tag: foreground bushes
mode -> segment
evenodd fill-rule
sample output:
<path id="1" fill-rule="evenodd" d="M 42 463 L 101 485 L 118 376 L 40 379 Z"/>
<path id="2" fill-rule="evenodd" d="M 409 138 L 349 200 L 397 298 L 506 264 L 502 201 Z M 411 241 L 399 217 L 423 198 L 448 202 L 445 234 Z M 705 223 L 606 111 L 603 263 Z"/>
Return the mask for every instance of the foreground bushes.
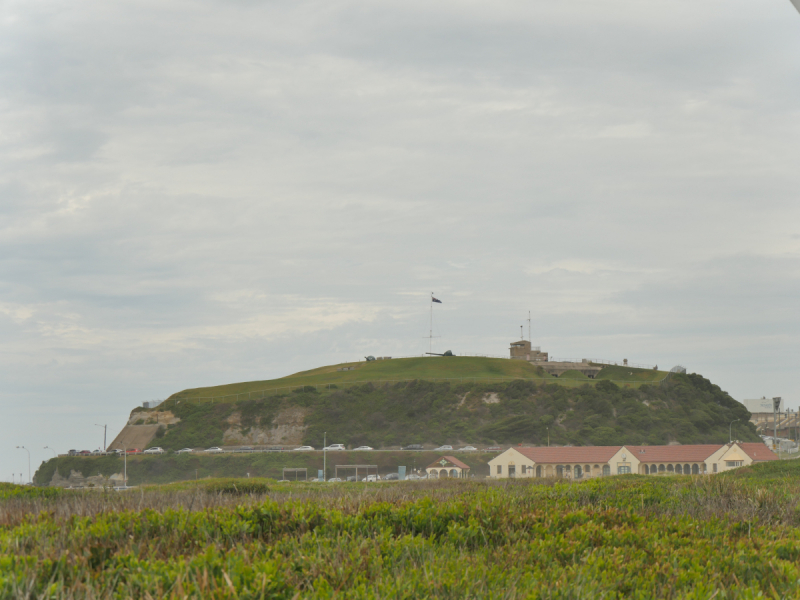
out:
<path id="1" fill-rule="evenodd" d="M 0 530 L 0 595 L 4 597 L 95 597 L 332 598 L 512 598 L 661 597 L 726 598 L 797 595 L 800 576 L 800 532 L 795 528 L 796 512 L 784 500 L 797 492 L 787 482 L 782 489 L 767 490 L 732 478 L 645 478 L 630 476 L 574 484 L 524 481 L 485 484 L 456 481 L 370 485 L 271 485 L 268 496 L 257 492 L 232 498 L 224 493 L 247 480 L 218 482 L 217 491 L 206 485 L 177 492 L 139 490 L 124 496 L 90 493 L 69 498 L 72 513 L 57 516 L 44 505 L 18 516 L 8 512 Z"/>

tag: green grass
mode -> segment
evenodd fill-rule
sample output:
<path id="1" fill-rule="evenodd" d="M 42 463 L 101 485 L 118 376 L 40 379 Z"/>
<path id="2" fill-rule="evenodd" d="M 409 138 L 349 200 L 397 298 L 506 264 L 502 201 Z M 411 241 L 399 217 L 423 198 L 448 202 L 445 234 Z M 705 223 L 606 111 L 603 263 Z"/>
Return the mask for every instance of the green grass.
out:
<path id="1" fill-rule="evenodd" d="M 448 380 L 454 383 L 522 379 L 535 379 L 552 381 L 564 386 L 579 385 L 587 379 L 579 372 L 575 378 L 580 381 L 570 381 L 569 377 L 553 378 L 527 361 L 476 357 L 417 357 L 380 361 L 360 362 L 326 366 L 277 379 L 246 382 L 207 387 L 187 389 L 172 395 L 169 399 L 186 398 L 215 398 L 242 399 L 259 397 L 260 392 L 288 391 L 304 386 L 317 386 L 323 392 L 328 384 L 342 386 L 362 382 L 426 380 Z M 618 379 L 635 383 L 652 382 L 665 377 L 667 373 L 647 370 L 615 367 L 605 367 L 601 373 L 605 379 Z M 337 371 L 338 367 L 355 367 L 354 371 Z M 605 373 L 609 369 L 613 376 Z"/>
<path id="2" fill-rule="evenodd" d="M 618 476 L 573 483 L 554 480 L 526 480 L 482 482 L 453 480 L 372 484 L 282 484 L 269 481 L 223 480 L 122 492 L 67 493 L 58 498 L 8 497 L 0 500 L 0 598 L 239 598 L 312 599 L 437 598 L 447 599 L 600 598 L 797 598 L 800 591 L 800 463 L 761 465 L 716 476 Z"/>
<path id="3" fill-rule="evenodd" d="M 659 382 L 667 376 L 667 372 L 648 369 L 641 369 L 623 366 L 607 365 L 596 365 L 603 367 L 595 379 L 607 379 L 617 381 L 621 381 L 643 383 L 655 383 Z"/>

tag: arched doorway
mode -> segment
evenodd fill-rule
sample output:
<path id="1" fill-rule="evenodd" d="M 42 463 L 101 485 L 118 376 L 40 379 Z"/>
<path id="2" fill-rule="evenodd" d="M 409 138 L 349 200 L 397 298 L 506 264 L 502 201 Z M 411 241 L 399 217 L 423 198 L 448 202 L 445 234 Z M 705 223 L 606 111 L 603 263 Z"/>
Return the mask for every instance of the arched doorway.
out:
<path id="1" fill-rule="evenodd" d="M 604 476 L 609 476 L 611 472 L 610 465 L 606 465 L 603 465 L 602 472 Z"/>
<path id="2" fill-rule="evenodd" d="M 564 469 L 562 465 L 557 465 L 556 468 L 556 476 L 559 477 L 563 477 L 564 475 Z"/>
<path id="3" fill-rule="evenodd" d="M 577 480 L 578 479 L 582 478 L 582 469 L 580 465 L 575 465 L 574 472 L 574 476 Z"/>
<path id="4" fill-rule="evenodd" d="M 644 470 L 644 474 L 647 475 L 649 474 L 649 468 L 647 464 L 643 465 Z"/>
<path id="5" fill-rule="evenodd" d="M 699 474 L 699 468 L 698 464 L 693 464 L 692 467 L 692 474 L 696 474 L 695 475 Z"/>
<path id="6" fill-rule="evenodd" d="M 688 475 L 689 474 L 691 473 L 691 467 L 689 464 L 685 464 L 683 468 L 683 473 Z"/>
<path id="7" fill-rule="evenodd" d="M 584 468 L 584 475 L 589 476 L 591 476 L 591 466 L 589 465 L 585 465 Z"/>
<path id="8" fill-rule="evenodd" d="M 439 473 L 440 478 L 446 478 L 448 475 L 448 471 L 445 469 L 441 469 Z"/>
<path id="9" fill-rule="evenodd" d="M 674 468 L 672 464 L 668 464 L 670 465 L 667 465 L 667 469 L 666 469 L 668 473 L 672 473 L 674 472 Z"/>
<path id="10" fill-rule="evenodd" d="M 675 473 L 678 474 L 682 474 L 682 466 L 683 465 L 677 464 L 675 466 Z"/>
<path id="11" fill-rule="evenodd" d="M 542 469 L 541 465 L 540 465 L 536 467 L 536 477 L 542 477 Z"/>
<path id="12" fill-rule="evenodd" d="M 429 478 L 438 478 L 438 471 L 434 470 L 431 470 L 428 475 Z"/>
<path id="13" fill-rule="evenodd" d="M 459 475 L 457 470 L 455 469 L 451 469 L 449 475 L 449 476 L 454 478 L 458 478 Z"/>
<path id="14" fill-rule="evenodd" d="M 658 472 L 660 473 L 664 473 L 665 471 L 665 466 L 662 464 L 661 463 L 658 467 Z"/>

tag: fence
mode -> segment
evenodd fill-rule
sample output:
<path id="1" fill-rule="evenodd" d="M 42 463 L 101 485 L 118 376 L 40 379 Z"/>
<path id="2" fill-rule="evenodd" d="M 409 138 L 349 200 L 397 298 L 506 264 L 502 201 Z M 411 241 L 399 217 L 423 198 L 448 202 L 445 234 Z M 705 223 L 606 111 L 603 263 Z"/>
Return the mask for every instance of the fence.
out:
<path id="1" fill-rule="evenodd" d="M 553 383 L 564 386 L 564 382 L 570 382 L 571 385 L 596 384 L 600 381 L 610 381 L 618 385 L 630 387 L 638 387 L 642 385 L 661 383 L 661 381 L 640 381 L 557 377 L 557 379 L 537 378 L 502 377 L 456 377 L 454 378 L 431 378 L 364 380 L 288 386 L 217 396 L 195 397 L 177 397 L 170 400 L 175 404 L 184 401 L 201 403 L 206 402 L 237 402 L 243 400 L 263 399 L 269 396 L 274 396 L 284 392 L 304 392 L 309 390 L 328 392 L 343 388 L 366 384 L 385 385 L 404 383 L 409 383 L 416 381 L 474 383 L 498 383 L 516 381 L 530 381 L 540 383 Z"/>

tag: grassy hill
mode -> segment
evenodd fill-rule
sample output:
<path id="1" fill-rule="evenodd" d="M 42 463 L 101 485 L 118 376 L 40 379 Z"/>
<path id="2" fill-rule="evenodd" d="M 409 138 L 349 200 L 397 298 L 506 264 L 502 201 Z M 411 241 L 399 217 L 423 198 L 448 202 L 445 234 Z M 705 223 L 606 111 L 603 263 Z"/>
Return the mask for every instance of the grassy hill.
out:
<path id="1" fill-rule="evenodd" d="M 378 361 L 367 361 L 326 366 L 277 379 L 246 382 L 184 390 L 173 395 L 167 400 L 186 399 L 231 400 L 250 399 L 282 392 L 288 392 L 302 386 L 313 386 L 324 392 L 330 383 L 339 387 L 368 382 L 394 382 L 417 380 L 484 383 L 495 381 L 522 379 L 546 380 L 567 386 L 584 384 L 588 379 L 578 371 L 569 371 L 559 378 L 553 377 L 526 361 L 476 357 L 415 357 Z M 621 384 L 635 387 L 644 383 L 653 383 L 666 377 L 667 372 L 623 367 L 605 366 L 598 378 L 615 380 Z"/>
<path id="2" fill-rule="evenodd" d="M 737 418 L 734 436 L 745 441 L 758 441 L 746 408 L 700 375 L 676 375 L 663 385 L 652 380 L 663 373 L 619 367 L 604 369 L 597 380 L 551 378 L 524 361 L 456 357 L 452 359 L 409 359 L 359 364 L 360 374 L 374 382 L 358 383 L 353 371 L 336 372 L 336 367 L 326 367 L 275 381 L 295 383 L 262 398 L 253 391 L 275 382 L 253 382 L 187 391 L 175 395 L 158 410 L 169 409 L 179 422 L 161 428 L 151 444 L 171 448 L 286 442 L 320 447 L 325 433 L 329 442 L 393 449 L 412 443 L 433 445 L 490 444 L 587 445 L 691 443 L 726 443 L 729 423 Z M 339 383 L 316 387 L 310 382 L 330 379 L 340 375 Z M 431 377 L 404 381 L 400 374 Z M 392 380 L 377 380 L 380 374 L 397 376 Z M 212 393 L 221 394 L 213 401 L 201 399 Z M 141 423 L 152 422 L 141 408 Z M 286 415 L 294 415 L 289 425 Z M 623 376 L 629 380 L 610 379 Z"/>

